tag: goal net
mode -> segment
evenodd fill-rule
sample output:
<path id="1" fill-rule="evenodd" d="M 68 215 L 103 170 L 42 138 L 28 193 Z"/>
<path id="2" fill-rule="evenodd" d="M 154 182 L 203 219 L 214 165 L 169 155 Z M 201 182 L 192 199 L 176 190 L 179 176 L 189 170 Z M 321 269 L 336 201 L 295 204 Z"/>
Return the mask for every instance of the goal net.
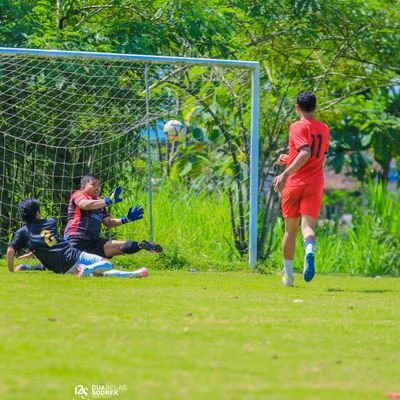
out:
<path id="1" fill-rule="evenodd" d="M 195 259 L 202 258 L 206 263 L 214 258 L 228 262 L 235 258 L 243 258 L 249 251 L 250 172 L 251 168 L 251 137 L 253 64 L 186 59 L 89 53 L 30 50 L 0 49 L 0 249 L 3 254 L 13 233 L 22 224 L 17 212 L 18 202 L 27 196 L 41 200 L 43 215 L 58 219 L 61 230 L 66 224 L 68 202 L 72 192 L 79 188 L 80 177 L 88 172 L 98 175 L 102 183 L 102 197 L 109 194 L 118 183 L 124 190 L 123 202 L 112 207 L 111 216 L 118 217 L 124 215 L 129 207 L 139 203 L 147 210 L 143 221 L 125 225 L 104 234 L 111 238 L 126 239 L 154 239 L 166 247 L 185 248 Z M 163 125 L 170 119 L 180 120 L 187 128 L 181 141 L 169 141 L 163 133 Z"/>

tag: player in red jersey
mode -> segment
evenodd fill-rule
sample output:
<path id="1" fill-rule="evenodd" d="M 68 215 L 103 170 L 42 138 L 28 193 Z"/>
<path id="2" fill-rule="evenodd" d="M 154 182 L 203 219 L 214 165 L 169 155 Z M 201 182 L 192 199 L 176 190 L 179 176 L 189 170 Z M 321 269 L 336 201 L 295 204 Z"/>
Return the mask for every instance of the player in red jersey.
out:
<path id="1" fill-rule="evenodd" d="M 296 111 L 301 119 L 290 126 L 288 147 L 290 154 L 280 154 L 277 164 L 286 165 L 285 171 L 274 179 L 273 183 L 275 191 L 282 192 L 282 213 L 285 220 L 285 232 L 282 245 L 284 264 L 284 270 L 283 283 L 287 286 L 293 286 L 294 282 L 293 273 L 293 264 L 296 240 L 299 225 L 300 223 L 305 245 L 305 254 L 303 274 L 304 279 L 308 282 L 312 280 L 315 274 L 314 255 L 316 238 L 315 230 L 321 206 L 324 186 L 323 167 L 325 156 L 328 151 L 330 135 L 329 128 L 325 124 L 313 118 L 316 107 L 316 95 L 311 92 L 302 92 L 297 96 Z"/>
<path id="2" fill-rule="evenodd" d="M 143 208 L 136 206 L 129 209 L 127 215 L 120 218 L 112 218 L 108 212 L 107 207 L 115 203 L 122 201 L 120 197 L 122 189 L 119 185 L 110 197 L 100 198 L 101 186 L 99 178 L 92 174 L 87 174 L 81 178 L 81 188 L 73 193 L 70 199 L 68 210 L 68 220 L 63 237 L 73 246 L 83 251 L 109 258 L 118 255 L 135 253 L 141 250 L 146 250 L 158 253 L 164 251 L 160 245 L 143 240 L 139 242 L 130 240 L 124 241 L 109 240 L 100 237 L 101 226 L 103 225 L 109 228 L 117 227 L 123 224 L 142 219 L 144 213 Z"/>

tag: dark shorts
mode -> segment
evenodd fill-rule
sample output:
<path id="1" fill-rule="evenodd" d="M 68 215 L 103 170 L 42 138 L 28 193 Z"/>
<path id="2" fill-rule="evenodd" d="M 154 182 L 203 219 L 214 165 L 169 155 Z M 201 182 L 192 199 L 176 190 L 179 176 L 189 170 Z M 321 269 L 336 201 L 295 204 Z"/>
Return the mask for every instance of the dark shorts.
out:
<path id="1" fill-rule="evenodd" d="M 104 245 L 110 240 L 101 238 L 89 239 L 85 239 L 70 237 L 68 240 L 71 245 L 76 248 L 82 251 L 100 256 L 106 258 L 104 251 Z"/>

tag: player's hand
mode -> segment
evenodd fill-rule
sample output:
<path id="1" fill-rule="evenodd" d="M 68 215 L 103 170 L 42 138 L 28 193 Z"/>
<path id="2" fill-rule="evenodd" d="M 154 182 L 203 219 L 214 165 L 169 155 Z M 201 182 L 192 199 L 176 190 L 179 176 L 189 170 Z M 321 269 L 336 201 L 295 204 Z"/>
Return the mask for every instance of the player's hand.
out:
<path id="1" fill-rule="evenodd" d="M 18 260 L 25 259 L 29 259 L 34 257 L 34 253 L 33 252 L 29 252 L 29 253 L 24 254 L 20 256 L 17 258 Z"/>
<path id="2" fill-rule="evenodd" d="M 111 204 L 115 204 L 121 202 L 122 202 L 122 198 L 120 196 L 123 190 L 121 186 L 117 186 L 113 192 L 109 197 L 105 197 L 104 200 L 106 204 L 106 206 L 110 206 Z"/>
<path id="3" fill-rule="evenodd" d="M 277 162 L 278 165 L 286 165 L 288 161 L 288 155 L 286 154 L 281 154 L 278 159 Z"/>
<path id="4" fill-rule="evenodd" d="M 275 192 L 282 192 L 285 186 L 287 178 L 287 174 L 283 173 L 274 178 L 273 184 Z"/>
<path id="5" fill-rule="evenodd" d="M 112 194 L 110 195 L 110 199 L 111 199 L 113 203 L 117 203 L 122 202 L 122 198 L 120 196 L 123 190 L 121 186 L 117 186 Z"/>
<path id="6" fill-rule="evenodd" d="M 129 221 L 135 221 L 143 218 L 144 210 L 141 206 L 137 205 L 133 208 L 134 207 L 130 207 L 126 216 Z"/>

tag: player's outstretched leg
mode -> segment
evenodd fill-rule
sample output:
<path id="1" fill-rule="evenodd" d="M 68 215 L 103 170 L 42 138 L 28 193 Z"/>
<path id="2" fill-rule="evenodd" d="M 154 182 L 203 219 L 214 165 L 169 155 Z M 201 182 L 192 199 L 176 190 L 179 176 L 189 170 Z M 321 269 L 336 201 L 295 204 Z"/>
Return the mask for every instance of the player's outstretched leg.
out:
<path id="1" fill-rule="evenodd" d="M 143 240 L 140 242 L 139 243 L 139 247 L 142 249 L 153 252 L 157 253 L 161 253 L 163 250 L 163 248 L 158 244 L 157 244 Z"/>
<path id="2" fill-rule="evenodd" d="M 141 250 L 145 250 L 157 253 L 164 251 L 160 245 L 146 241 L 137 242 L 130 240 L 124 242 L 120 241 L 108 240 L 104 245 L 104 253 L 106 257 L 110 257 L 122 254 L 133 254 L 138 252 Z"/>
<path id="3" fill-rule="evenodd" d="M 84 277 L 96 275 L 101 275 L 105 273 L 107 271 L 112 269 L 112 265 L 109 261 L 105 260 L 104 260 L 88 265 L 84 265 L 82 264 L 78 265 L 77 270 L 77 276 L 80 277 Z"/>
<path id="4" fill-rule="evenodd" d="M 137 270 L 133 271 L 126 271 L 114 270 L 114 269 L 107 271 L 103 273 L 103 276 L 111 277 L 126 278 L 144 278 L 148 276 L 148 272 L 147 268 L 143 267 L 142 267 Z"/>

